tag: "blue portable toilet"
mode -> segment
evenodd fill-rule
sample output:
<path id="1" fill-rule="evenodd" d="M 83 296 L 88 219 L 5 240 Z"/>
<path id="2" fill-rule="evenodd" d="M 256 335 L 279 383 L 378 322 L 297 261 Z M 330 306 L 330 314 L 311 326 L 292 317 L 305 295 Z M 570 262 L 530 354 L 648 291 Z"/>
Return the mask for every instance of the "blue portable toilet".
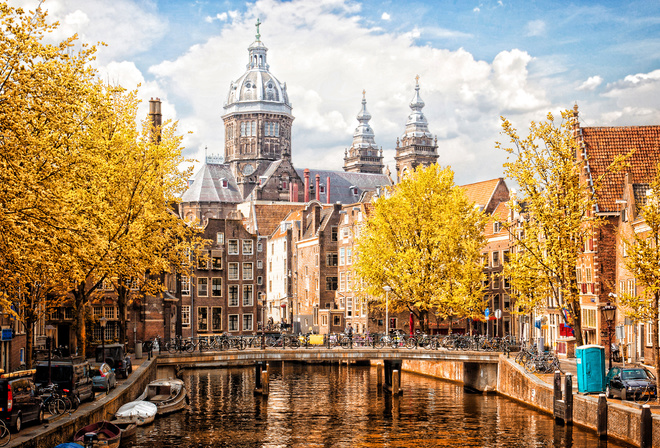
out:
<path id="1" fill-rule="evenodd" d="M 578 383 L 578 392 L 583 393 L 602 393 L 605 389 L 605 354 L 604 347 L 597 345 L 584 345 L 576 348 L 577 377 Z"/>

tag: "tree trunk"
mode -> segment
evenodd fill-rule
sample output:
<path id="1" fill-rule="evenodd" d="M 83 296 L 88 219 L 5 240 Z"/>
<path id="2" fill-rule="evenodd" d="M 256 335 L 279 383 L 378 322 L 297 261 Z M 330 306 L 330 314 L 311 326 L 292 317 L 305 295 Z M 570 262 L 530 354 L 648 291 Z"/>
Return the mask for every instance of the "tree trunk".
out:
<path id="1" fill-rule="evenodd" d="M 659 339 L 658 341 L 659 333 L 659 321 L 658 323 L 659 313 L 660 293 L 656 291 L 654 294 L 654 298 L 653 307 L 652 313 L 653 317 L 651 325 L 652 325 L 652 343 L 653 357 L 656 370 L 656 376 L 660 374 L 660 356 Z"/>
<path id="2" fill-rule="evenodd" d="M 119 316 L 119 341 L 122 345 L 126 343 L 126 318 L 128 302 L 128 297 L 129 289 L 126 285 L 125 279 L 121 279 L 118 285 L 117 294 L 118 292 L 117 303 Z"/>
<path id="3" fill-rule="evenodd" d="M 25 328 L 26 340 L 26 344 L 25 363 L 26 369 L 31 369 L 33 365 L 33 351 L 34 343 L 33 345 L 34 333 L 34 322 L 28 318 L 24 324 Z"/>
<path id="4" fill-rule="evenodd" d="M 75 327 L 74 340 L 71 349 L 71 354 L 76 353 L 86 359 L 86 335 L 85 312 L 86 298 L 84 281 L 79 283 L 73 292 L 74 298 L 74 311 L 76 320 Z"/>

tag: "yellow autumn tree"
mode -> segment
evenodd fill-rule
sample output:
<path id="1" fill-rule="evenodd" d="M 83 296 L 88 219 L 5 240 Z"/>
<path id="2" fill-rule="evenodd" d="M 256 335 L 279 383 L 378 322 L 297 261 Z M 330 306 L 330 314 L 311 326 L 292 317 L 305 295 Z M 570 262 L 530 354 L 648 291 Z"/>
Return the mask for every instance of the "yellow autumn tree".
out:
<path id="1" fill-rule="evenodd" d="M 24 326 L 27 336 L 26 356 L 28 365 L 31 361 L 34 324 L 59 303 L 57 295 L 61 274 L 69 268 L 70 242 L 78 238 L 75 217 L 70 212 L 75 207 L 69 190 L 79 159 L 79 141 L 84 133 L 88 94 L 94 83 L 94 72 L 88 65 L 95 49 L 83 47 L 80 51 L 70 51 L 74 38 L 67 39 L 57 45 L 43 44 L 42 39 L 56 27 L 46 24 L 44 12 L 39 9 L 33 12 L 11 7 L 4 2 L 0 4 L 0 134 L 2 148 L 0 155 L 0 263 L 0 306 L 3 312 L 15 315 Z"/>
<path id="2" fill-rule="evenodd" d="M 633 232 L 632 237 L 625 240 L 627 255 L 624 259 L 624 264 L 626 268 L 634 277 L 641 291 L 637 294 L 621 291 L 618 295 L 618 301 L 626 307 L 626 314 L 636 320 L 650 322 L 653 357 L 656 369 L 660 369 L 659 329 L 658 320 L 660 316 L 660 204 L 660 163 L 656 168 L 656 176 L 649 185 L 645 203 L 641 206 L 638 216 L 639 225 L 643 230 L 639 232 Z"/>
<path id="3" fill-rule="evenodd" d="M 484 243 L 483 233 L 486 217 L 466 197 L 463 190 L 455 185 L 451 169 L 433 165 L 418 168 L 374 203 L 375 209 L 357 240 L 355 270 L 365 293 L 376 298 L 381 307 L 385 308 L 384 286 L 390 286 L 389 300 L 392 311 L 410 310 L 417 318 L 423 331 L 427 331 L 429 313 L 442 317 L 469 316 L 485 309 L 481 287 L 483 274 L 480 262 L 480 251 Z"/>
<path id="4" fill-rule="evenodd" d="M 595 215 L 595 200 L 603 177 L 620 165 L 621 159 L 617 158 L 600 179 L 594 179 L 593 187 L 580 178 L 584 163 L 575 156 L 580 149 L 572 133 L 572 114 L 569 110 L 561 112 L 562 120 L 558 124 L 551 112 L 545 121 L 531 123 L 527 137 L 521 138 L 509 121 L 502 117 L 502 133 L 510 139 L 509 143 L 497 143 L 496 148 L 505 150 L 510 156 L 504 166 L 506 176 L 515 181 L 520 189 L 520 200 L 509 202 L 512 209 L 519 219 L 501 224 L 509 230 L 514 242 L 514 250 L 505 268 L 504 275 L 511 277 L 511 288 L 518 310 L 523 313 L 543 309 L 551 303 L 557 304 L 567 311 L 561 314 L 564 322 L 573 328 L 577 345 L 583 345 L 583 337 L 581 329 L 581 306 L 577 280 L 577 265 L 584 243 L 600 225 L 600 220 Z"/>

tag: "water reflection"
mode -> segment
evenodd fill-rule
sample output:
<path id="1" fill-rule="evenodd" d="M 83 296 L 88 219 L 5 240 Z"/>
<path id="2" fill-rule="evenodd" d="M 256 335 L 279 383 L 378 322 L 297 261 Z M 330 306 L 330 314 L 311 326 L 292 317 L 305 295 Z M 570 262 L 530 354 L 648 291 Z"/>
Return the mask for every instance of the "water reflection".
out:
<path id="1" fill-rule="evenodd" d="M 543 415 L 502 397 L 465 393 L 460 385 L 406 374 L 402 378 L 403 395 L 394 397 L 378 388 L 375 368 L 331 365 L 309 365 L 288 363 L 270 365 L 270 396 L 266 398 L 254 394 L 254 369 L 246 368 L 186 371 L 186 380 L 191 400 L 190 410 L 156 420 L 152 425 L 140 429 L 128 447 L 259 447 L 272 448 L 305 447 L 342 448 L 365 447 L 597 447 L 619 448 L 627 445 L 599 442 L 595 434 L 576 428 L 555 425 L 551 417 Z"/>

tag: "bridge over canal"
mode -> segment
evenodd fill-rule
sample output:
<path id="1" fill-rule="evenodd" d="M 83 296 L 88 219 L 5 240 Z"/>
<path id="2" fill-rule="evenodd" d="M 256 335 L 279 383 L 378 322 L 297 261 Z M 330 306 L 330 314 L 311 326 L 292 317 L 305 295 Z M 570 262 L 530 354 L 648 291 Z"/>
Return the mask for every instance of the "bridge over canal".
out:
<path id="1" fill-rule="evenodd" d="M 496 389 L 500 352 L 431 350 L 419 349 L 413 350 L 386 348 L 381 349 L 365 348 L 343 349 L 301 348 L 296 350 L 280 349 L 255 349 L 200 352 L 171 354 L 163 352 L 157 358 L 158 368 L 181 368 L 185 369 L 248 366 L 252 366 L 258 361 L 267 362 L 348 363 L 359 362 L 368 362 L 372 364 L 378 364 L 390 361 L 402 361 L 403 370 L 421 371 L 446 379 L 461 382 L 467 387 L 480 391 Z"/>

